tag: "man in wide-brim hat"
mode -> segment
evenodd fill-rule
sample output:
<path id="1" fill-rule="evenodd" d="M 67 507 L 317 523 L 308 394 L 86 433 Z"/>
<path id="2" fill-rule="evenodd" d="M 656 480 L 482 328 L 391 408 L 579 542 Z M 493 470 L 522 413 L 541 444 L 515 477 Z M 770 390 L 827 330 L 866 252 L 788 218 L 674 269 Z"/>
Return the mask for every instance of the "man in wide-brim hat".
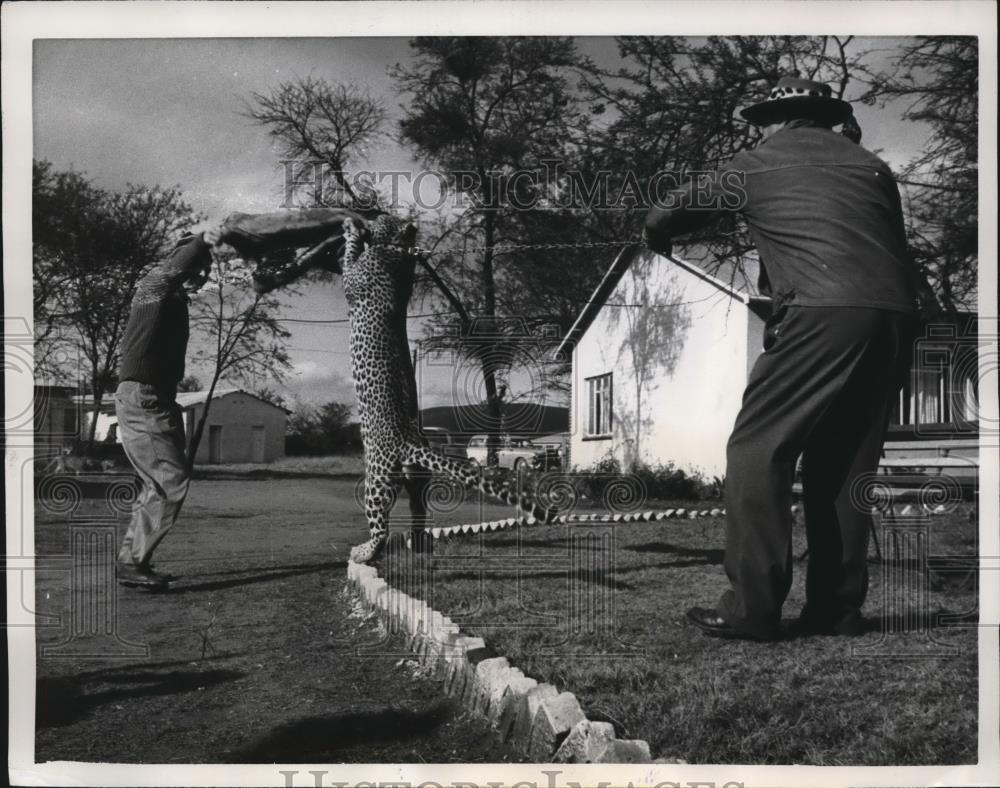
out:
<path id="1" fill-rule="evenodd" d="M 849 103 L 833 97 L 828 85 L 787 76 L 779 80 L 766 100 L 741 110 L 742 117 L 763 129 L 763 142 L 755 149 L 741 152 L 714 177 L 670 193 L 646 217 L 646 241 L 652 249 L 669 254 L 671 238 L 703 226 L 724 210 L 739 210 L 749 226 L 773 300 L 773 312 L 765 330 L 764 349 L 750 373 L 741 408 L 728 443 L 725 498 L 727 518 L 725 568 L 731 585 L 714 608 L 691 608 L 687 620 L 712 636 L 766 640 L 781 637 L 781 609 L 792 582 L 792 489 L 797 461 L 801 456 L 804 511 L 809 549 L 805 606 L 795 627 L 801 634 L 860 634 L 865 628 L 860 612 L 867 592 L 867 552 L 871 518 L 862 499 L 851 500 L 860 480 L 876 469 L 892 403 L 909 365 L 916 322 L 916 273 L 908 255 L 898 190 L 887 164 L 855 143 L 861 137 Z M 832 130 L 841 123 L 854 133 L 845 135 Z"/>
<path id="2" fill-rule="evenodd" d="M 745 108 L 739 112 L 742 117 L 757 126 L 764 127 L 793 118 L 810 118 L 825 125 L 832 127 L 843 123 L 853 116 L 853 109 L 850 103 L 833 97 L 831 89 L 828 85 L 794 77 L 782 77 L 771 91 L 767 100 Z"/>

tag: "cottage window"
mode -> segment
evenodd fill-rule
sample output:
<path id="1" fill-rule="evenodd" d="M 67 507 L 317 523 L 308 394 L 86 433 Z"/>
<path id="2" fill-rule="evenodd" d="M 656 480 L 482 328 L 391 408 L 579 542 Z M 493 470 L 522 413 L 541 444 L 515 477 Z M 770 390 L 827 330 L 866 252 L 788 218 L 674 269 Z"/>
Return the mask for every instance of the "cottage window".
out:
<path id="1" fill-rule="evenodd" d="M 612 373 L 586 379 L 587 389 L 588 411 L 585 436 L 590 437 L 603 437 L 611 435 L 612 421 Z"/>

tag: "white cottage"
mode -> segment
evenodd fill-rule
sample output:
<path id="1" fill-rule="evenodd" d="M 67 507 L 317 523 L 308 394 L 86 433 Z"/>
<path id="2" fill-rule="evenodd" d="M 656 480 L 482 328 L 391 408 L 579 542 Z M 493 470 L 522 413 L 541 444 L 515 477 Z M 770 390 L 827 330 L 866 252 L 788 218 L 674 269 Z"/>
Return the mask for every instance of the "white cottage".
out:
<path id="1" fill-rule="evenodd" d="M 570 418 L 570 465 L 585 469 L 610 456 L 626 467 L 637 461 L 650 464 L 669 463 L 710 476 L 724 474 L 726 443 L 739 409 L 748 374 L 762 348 L 764 324 L 771 311 L 771 302 L 756 291 L 756 265 L 744 275 L 716 277 L 689 263 L 643 250 L 634 257 L 619 254 L 559 347 L 559 356 L 573 358 Z M 913 369 L 896 406 L 885 447 L 886 457 L 967 456 L 973 460 L 978 454 L 977 316 L 964 312 L 923 327 L 916 346 Z"/>
<path id="2" fill-rule="evenodd" d="M 571 464 L 586 468 L 609 456 L 626 467 L 636 461 L 653 464 L 670 462 L 687 470 L 698 470 L 710 476 L 724 473 L 726 440 L 736 417 L 748 372 L 761 348 L 764 324 L 771 302 L 759 296 L 749 277 L 738 275 L 731 282 L 709 275 L 693 264 L 671 261 L 644 249 L 633 259 L 626 253 L 618 256 L 560 346 L 563 357 L 572 352 L 571 439 Z"/>

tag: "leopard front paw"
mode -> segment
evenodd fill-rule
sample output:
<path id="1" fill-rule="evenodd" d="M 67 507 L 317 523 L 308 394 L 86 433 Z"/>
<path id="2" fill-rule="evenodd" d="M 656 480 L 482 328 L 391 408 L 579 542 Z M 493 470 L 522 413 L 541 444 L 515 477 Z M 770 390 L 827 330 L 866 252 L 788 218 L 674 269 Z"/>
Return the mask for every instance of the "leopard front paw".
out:
<path id="1" fill-rule="evenodd" d="M 354 563 L 365 564 L 370 564 L 376 562 L 381 556 L 384 551 L 387 538 L 383 537 L 372 538 L 361 544 L 353 547 L 350 552 L 349 560 Z"/>

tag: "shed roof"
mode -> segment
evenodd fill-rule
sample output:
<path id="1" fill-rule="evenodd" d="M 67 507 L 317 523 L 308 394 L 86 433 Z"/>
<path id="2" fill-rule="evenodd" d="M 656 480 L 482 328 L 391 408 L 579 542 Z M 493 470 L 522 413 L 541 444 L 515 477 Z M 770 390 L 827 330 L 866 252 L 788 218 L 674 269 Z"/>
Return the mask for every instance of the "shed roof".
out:
<path id="1" fill-rule="evenodd" d="M 209 391 L 195 391 L 193 392 L 179 392 L 176 396 L 176 401 L 179 406 L 183 408 L 204 403 L 208 398 Z M 256 396 L 238 388 L 216 389 L 212 395 L 212 399 L 217 400 L 234 393 L 244 393 L 250 396 Z"/>
<path id="2" fill-rule="evenodd" d="M 262 403 L 289 413 L 289 410 L 266 400 L 247 390 L 240 388 L 215 389 L 211 398 L 216 401 L 232 394 L 242 394 L 257 400 Z M 176 395 L 176 402 L 182 408 L 192 407 L 199 404 L 203 404 L 208 398 L 208 391 L 198 391 L 194 392 L 181 392 Z M 76 404 L 92 409 L 94 404 L 92 395 L 74 395 L 70 399 Z M 112 410 L 114 406 L 112 393 L 108 392 L 102 401 L 102 408 Z"/>
<path id="3" fill-rule="evenodd" d="M 247 390 L 240 388 L 227 388 L 215 390 L 212 395 L 212 400 L 218 400 L 234 394 L 242 394 L 257 400 L 262 403 L 289 413 L 292 412 L 287 409 L 266 400 Z M 208 398 L 208 391 L 198 391 L 194 392 L 181 392 L 176 395 L 176 401 L 179 406 L 183 408 L 191 407 L 205 402 Z"/>

